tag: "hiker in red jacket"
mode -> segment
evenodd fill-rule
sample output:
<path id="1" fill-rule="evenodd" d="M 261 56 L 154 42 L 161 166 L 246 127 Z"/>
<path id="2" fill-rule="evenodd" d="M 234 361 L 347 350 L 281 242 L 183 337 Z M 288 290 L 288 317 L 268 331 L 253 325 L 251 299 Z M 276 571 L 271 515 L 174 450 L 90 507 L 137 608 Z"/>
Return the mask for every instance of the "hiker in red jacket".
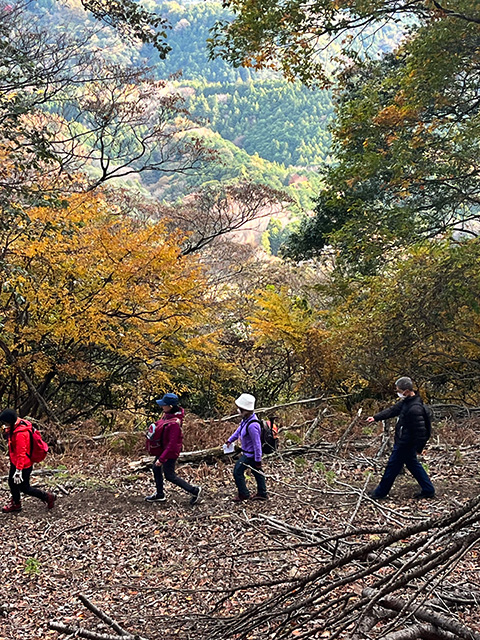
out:
<path id="1" fill-rule="evenodd" d="M 163 413 L 159 421 L 151 425 L 147 434 L 147 450 L 156 456 L 153 466 L 153 472 L 157 491 L 144 499 L 148 502 L 162 502 L 166 501 L 163 478 L 180 487 L 192 495 L 190 502 L 192 506 L 198 502 L 202 488 L 198 486 L 193 486 L 175 474 L 175 465 L 181 451 L 183 439 L 182 429 L 184 414 L 184 409 L 178 406 L 179 399 L 177 395 L 172 393 L 167 393 L 160 399 L 156 401 L 157 405 L 162 408 Z"/>
<path id="2" fill-rule="evenodd" d="M 1 509 L 5 513 L 19 512 L 22 508 L 21 503 L 21 493 L 35 497 L 43 501 L 49 509 L 53 509 L 56 498 L 55 494 L 30 486 L 30 476 L 33 469 L 33 465 L 29 458 L 31 449 L 31 443 L 30 434 L 32 427 L 31 423 L 18 417 L 16 412 L 11 409 L 6 409 L 0 413 L 0 424 L 7 428 L 5 432 L 7 436 L 10 462 L 10 469 L 8 482 L 11 494 L 11 501 Z"/>

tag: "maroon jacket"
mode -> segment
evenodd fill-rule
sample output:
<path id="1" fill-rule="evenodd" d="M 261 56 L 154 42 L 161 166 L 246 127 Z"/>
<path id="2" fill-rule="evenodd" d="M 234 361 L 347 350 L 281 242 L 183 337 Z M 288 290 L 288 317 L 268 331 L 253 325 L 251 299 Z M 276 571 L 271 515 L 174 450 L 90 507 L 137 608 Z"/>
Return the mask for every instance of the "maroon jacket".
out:
<path id="1" fill-rule="evenodd" d="M 162 451 L 158 457 L 159 461 L 163 464 L 166 460 L 178 458 L 182 448 L 183 438 L 182 428 L 184 416 L 184 409 L 180 407 L 175 407 L 171 413 L 164 413 L 156 425 L 162 429 L 161 444 L 162 442 Z"/>

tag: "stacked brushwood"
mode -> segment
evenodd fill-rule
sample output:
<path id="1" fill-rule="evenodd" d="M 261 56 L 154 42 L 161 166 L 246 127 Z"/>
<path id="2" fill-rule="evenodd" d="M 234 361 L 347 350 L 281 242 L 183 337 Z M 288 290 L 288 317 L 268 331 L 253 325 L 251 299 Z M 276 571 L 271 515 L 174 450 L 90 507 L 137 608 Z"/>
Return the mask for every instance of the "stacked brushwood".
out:
<path id="1" fill-rule="evenodd" d="M 457 614 L 462 605 L 477 608 L 480 598 L 478 587 L 466 588 L 449 580 L 459 562 L 466 559 L 480 539 L 480 496 L 448 515 L 425 520 L 409 526 L 390 530 L 383 534 L 377 529 L 348 529 L 326 537 L 325 532 L 304 530 L 303 535 L 318 567 L 301 575 L 288 575 L 283 579 L 246 584 L 232 584 L 230 589 L 226 588 L 213 611 L 223 607 L 227 600 L 237 601 L 243 590 L 253 604 L 236 615 L 202 617 L 197 637 L 218 640 L 253 638 L 320 638 L 404 640 L 422 638 L 428 640 L 480 640 L 480 633 L 469 627 Z M 302 526 L 270 521 L 276 533 L 293 533 L 297 538 L 302 537 Z M 190 625 L 190 633 L 195 631 Z"/>

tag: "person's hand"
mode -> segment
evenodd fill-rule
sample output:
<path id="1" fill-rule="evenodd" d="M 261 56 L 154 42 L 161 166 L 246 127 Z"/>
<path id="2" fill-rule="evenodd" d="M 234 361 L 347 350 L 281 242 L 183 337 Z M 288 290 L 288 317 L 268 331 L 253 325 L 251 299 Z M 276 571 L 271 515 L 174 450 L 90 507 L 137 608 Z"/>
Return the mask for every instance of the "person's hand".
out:
<path id="1" fill-rule="evenodd" d="M 262 462 L 260 461 L 255 461 L 253 464 L 254 468 L 258 470 L 261 470 L 262 468 Z"/>
<path id="2" fill-rule="evenodd" d="M 159 460 L 157 460 L 154 464 L 156 465 L 154 466 L 160 467 L 162 466 L 162 462 Z"/>
<path id="3" fill-rule="evenodd" d="M 372 416 L 370 416 L 366 418 L 366 422 L 369 423 L 371 423 L 375 421 L 374 417 Z"/>
<path id="4" fill-rule="evenodd" d="M 22 483 L 23 480 L 22 475 L 22 471 L 18 469 L 17 468 L 13 476 L 13 481 L 15 484 L 19 484 Z"/>

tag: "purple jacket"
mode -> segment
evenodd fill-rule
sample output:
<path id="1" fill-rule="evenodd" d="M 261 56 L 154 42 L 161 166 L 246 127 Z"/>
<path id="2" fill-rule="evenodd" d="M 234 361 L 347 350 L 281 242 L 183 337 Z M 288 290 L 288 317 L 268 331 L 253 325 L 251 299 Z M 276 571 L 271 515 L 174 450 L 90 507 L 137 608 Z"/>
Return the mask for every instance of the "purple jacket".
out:
<path id="1" fill-rule="evenodd" d="M 258 419 L 254 412 L 254 414 L 243 419 L 242 420 L 238 428 L 227 441 L 231 443 L 240 438 L 241 442 L 242 450 L 248 457 L 254 457 L 255 462 L 260 462 L 262 459 L 261 432 L 261 428 Z M 247 422 L 248 424 L 248 432 L 247 429 Z"/>
<path id="2" fill-rule="evenodd" d="M 158 457 L 160 462 L 163 464 L 167 459 L 177 459 L 181 451 L 183 439 L 182 427 L 184 415 L 184 409 L 178 406 L 172 413 L 164 413 L 162 417 L 157 423 L 163 427 L 162 442 L 163 451 Z"/>

